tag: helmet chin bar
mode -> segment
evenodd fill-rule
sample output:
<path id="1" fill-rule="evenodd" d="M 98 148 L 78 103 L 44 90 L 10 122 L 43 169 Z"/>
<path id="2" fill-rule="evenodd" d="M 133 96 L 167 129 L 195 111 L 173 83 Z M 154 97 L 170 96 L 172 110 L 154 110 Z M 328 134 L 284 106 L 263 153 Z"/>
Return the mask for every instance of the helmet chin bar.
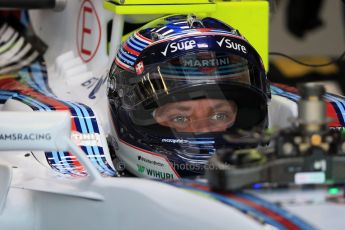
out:
<path id="1" fill-rule="evenodd" d="M 271 136 L 274 144 L 273 147 L 260 150 L 256 149 L 243 149 L 239 150 L 225 149 L 219 150 L 209 161 L 210 167 L 206 173 L 210 186 L 216 190 L 224 190 L 228 191 L 241 189 L 249 186 L 255 183 L 262 183 L 269 187 L 281 185 L 298 184 L 298 185 L 309 184 L 345 184 L 345 177 L 343 171 L 345 167 L 345 138 L 341 131 L 329 129 L 327 125 L 328 121 L 326 118 L 326 108 L 323 98 L 325 91 L 322 85 L 313 84 L 308 83 L 299 87 L 301 98 L 298 104 L 298 118 L 294 120 L 289 128 L 283 129 L 278 131 Z M 262 135 L 257 141 L 258 142 L 268 138 Z M 309 114 L 312 110 L 313 114 Z"/>

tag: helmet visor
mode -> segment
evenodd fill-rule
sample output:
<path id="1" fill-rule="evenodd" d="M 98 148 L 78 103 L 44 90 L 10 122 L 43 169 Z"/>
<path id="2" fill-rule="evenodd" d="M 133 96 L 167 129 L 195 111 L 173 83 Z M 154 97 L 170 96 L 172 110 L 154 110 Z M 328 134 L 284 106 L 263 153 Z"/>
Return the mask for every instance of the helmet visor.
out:
<path id="1" fill-rule="evenodd" d="M 260 71 L 256 70 L 254 66 L 250 65 L 246 59 L 238 55 L 205 51 L 206 52 L 191 53 L 165 61 L 156 65 L 144 66 L 140 62 L 135 66 L 138 74 L 125 71 L 119 71 L 113 80 L 121 93 L 122 106 L 129 112 L 134 123 L 138 125 L 148 125 L 157 124 L 171 128 L 178 132 L 190 132 L 194 133 L 213 132 L 220 132 L 224 131 L 232 126 L 236 119 L 238 108 L 242 106 L 244 97 L 252 95 L 246 94 L 251 92 L 248 88 L 257 88 L 259 91 L 264 83 L 265 78 L 260 76 Z"/>

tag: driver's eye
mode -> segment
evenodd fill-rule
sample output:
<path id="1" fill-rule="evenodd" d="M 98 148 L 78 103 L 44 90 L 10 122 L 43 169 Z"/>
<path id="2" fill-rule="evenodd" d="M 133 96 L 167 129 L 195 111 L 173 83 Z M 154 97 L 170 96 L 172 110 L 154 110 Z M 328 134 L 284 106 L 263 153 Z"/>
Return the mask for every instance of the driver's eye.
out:
<path id="1" fill-rule="evenodd" d="M 178 115 L 180 116 L 175 116 L 177 117 L 172 118 L 172 120 L 174 123 L 181 124 L 181 125 L 186 123 L 190 120 L 185 116 L 184 116 Z"/>
<path id="2" fill-rule="evenodd" d="M 211 120 L 216 121 L 224 121 L 228 119 L 228 115 L 225 113 L 217 113 L 213 114 L 210 118 Z"/>

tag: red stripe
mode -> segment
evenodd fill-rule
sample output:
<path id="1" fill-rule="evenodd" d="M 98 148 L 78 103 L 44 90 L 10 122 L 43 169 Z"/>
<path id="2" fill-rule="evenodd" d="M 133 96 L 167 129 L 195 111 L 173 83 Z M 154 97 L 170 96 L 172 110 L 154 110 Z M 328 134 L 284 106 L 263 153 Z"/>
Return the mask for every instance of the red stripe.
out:
<path id="1" fill-rule="evenodd" d="M 152 40 L 145 37 L 140 34 L 141 33 L 136 32 L 135 35 L 144 40 L 150 43 L 154 42 Z"/>
<path id="2" fill-rule="evenodd" d="M 208 187 L 208 186 L 196 183 L 188 183 L 187 185 L 188 187 L 192 187 L 203 191 L 211 192 L 210 187 Z"/>
<path id="3" fill-rule="evenodd" d="M 116 64 L 117 64 L 123 68 L 124 69 L 130 71 L 134 71 L 132 70 L 126 66 L 122 64 L 122 63 L 117 60 L 117 57 L 115 60 Z"/>
<path id="4" fill-rule="evenodd" d="M 298 95 L 298 91 L 296 87 L 294 87 L 278 83 L 272 83 L 272 85 L 276 86 L 282 89 L 291 93 L 294 93 Z"/>
<path id="5" fill-rule="evenodd" d="M 41 102 L 59 111 L 67 111 L 70 113 L 70 111 L 69 107 L 62 103 L 44 95 L 35 91 L 35 90 L 31 88 L 17 80 L 16 79 L 14 75 L 13 78 L 10 78 L 0 79 L 0 88 L 4 90 L 9 90 L 16 91 L 24 95 L 29 96 L 40 101 Z M 73 164 L 77 169 L 80 173 L 84 171 L 82 166 L 79 161 L 75 160 L 76 161 L 72 160 Z M 70 115 L 71 119 L 71 130 L 77 131 L 75 122 L 71 114 Z M 69 152 L 68 151 L 69 156 L 73 156 L 73 154 Z"/>
<path id="6" fill-rule="evenodd" d="M 195 30 L 202 32 L 209 32 L 213 29 L 209 28 L 198 28 Z"/>
<path id="7" fill-rule="evenodd" d="M 335 111 L 334 106 L 330 101 L 326 101 L 326 107 L 327 111 L 326 115 L 328 119 L 331 119 L 332 121 L 328 123 L 328 126 L 331 127 L 338 127 L 342 126 L 338 118 L 338 116 L 336 110 Z"/>
<path id="8" fill-rule="evenodd" d="M 257 210 L 268 216 L 274 220 L 278 222 L 287 228 L 292 230 L 296 230 L 301 229 L 293 223 L 287 219 L 274 212 L 270 210 L 251 201 L 241 197 L 239 197 L 234 194 L 222 194 L 232 199 L 242 203 L 246 205 L 256 209 Z"/>
<path id="9" fill-rule="evenodd" d="M 136 56 L 139 56 L 140 54 L 140 53 L 134 50 L 129 47 L 128 47 L 127 43 L 124 43 L 124 49 L 130 53 Z"/>

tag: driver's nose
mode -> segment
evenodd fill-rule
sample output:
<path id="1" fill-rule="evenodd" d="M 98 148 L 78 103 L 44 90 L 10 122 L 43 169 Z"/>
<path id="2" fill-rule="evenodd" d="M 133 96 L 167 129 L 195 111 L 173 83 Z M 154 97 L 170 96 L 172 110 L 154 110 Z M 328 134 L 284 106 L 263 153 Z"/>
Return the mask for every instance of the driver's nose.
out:
<path id="1" fill-rule="evenodd" d="M 208 132 L 212 131 L 212 127 L 210 127 L 210 125 L 208 121 L 209 120 L 203 119 L 205 120 L 193 121 L 191 122 L 191 126 L 192 132 Z"/>

